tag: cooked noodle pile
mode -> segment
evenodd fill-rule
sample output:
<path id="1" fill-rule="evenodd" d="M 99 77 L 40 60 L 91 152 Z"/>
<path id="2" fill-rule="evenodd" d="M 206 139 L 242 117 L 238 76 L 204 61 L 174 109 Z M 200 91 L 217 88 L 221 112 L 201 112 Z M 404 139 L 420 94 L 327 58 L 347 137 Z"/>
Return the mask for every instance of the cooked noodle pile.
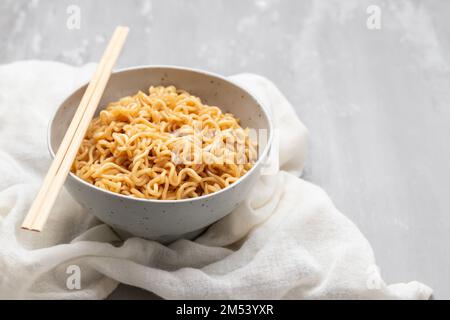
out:
<path id="1" fill-rule="evenodd" d="M 256 145 L 249 136 L 249 129 L 240 128 L 239 120 L 229 113 L 224 113 L 217 107 L 202 104 L 200 99 L 170 85 L 169 87 L 150 87 L 148 95 L 139 91 L 136 95 L 126 97 L 110 104 L 92 121 L 72 166 L 72 172 L 84 180 L 97 186 L 114 192 L 140 198 L 165 200 L 191 198 L 215 192 L 228 186 L 236 181 L 251 169 L 256 158 Z"/>

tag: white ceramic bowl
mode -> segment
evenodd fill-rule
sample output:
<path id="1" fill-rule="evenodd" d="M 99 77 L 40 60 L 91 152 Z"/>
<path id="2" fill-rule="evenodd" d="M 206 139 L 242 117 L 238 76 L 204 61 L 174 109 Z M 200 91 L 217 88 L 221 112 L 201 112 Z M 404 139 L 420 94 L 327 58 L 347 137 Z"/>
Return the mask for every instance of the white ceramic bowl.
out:
<path id="1" fill-rule="evenodd" d="M 202 71 L 178 67 L 160 66 L 150 66 L 125 69 L 113 73 L 100 103 L 99 111 L 107 104 L 122 97 L 136 93 L 138 90 L 147 91 L 150 85 L 173 85 L 201 98 L 204 103 L 219 106 L 222 110 L 231 112 L 239 118 L 243 127 L 268 130 L 268 142 L 264 151 L 260 152 L 259 159 L 250 171 L 230 186 L 215 193 L 191 199 L 175 200 L 152 200 L 140 199 L 114 193 L 97 187 L 82 180 L 72 173 L 68 176 L 65 186 L 74 198 L 98 218 L 115 229 L 121 237 L 137 236 L 164 242 L 170 242 L 179 238 L 193 238 L 202 232 L 206 227 L 227 215 L 245 199 L 260 174 L 263 162 L 267 156 L 272 137 L 272 124 L 265 109 L 252 94 L 224 77 Z M 59 107 L 49 125 L 48 142 L 50 152 L 53 157 L 66 131 L 85 90 L 86 85 L 73 92 Z"/>

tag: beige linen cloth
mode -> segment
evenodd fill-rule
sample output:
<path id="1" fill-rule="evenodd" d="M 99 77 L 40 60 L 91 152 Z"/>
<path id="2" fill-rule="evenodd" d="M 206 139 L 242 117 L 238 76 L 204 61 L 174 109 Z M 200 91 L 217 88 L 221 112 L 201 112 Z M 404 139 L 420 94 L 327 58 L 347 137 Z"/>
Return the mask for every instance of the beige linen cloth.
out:
<path id="1" fill-rule="evenodd" d="M 53 62 L 26 61 L 0 66 L 0 298 L 51 299 L 101 299 L 107 297 L 120 282 L 143 288 L 167 299 L 385 299 L 428 299 L 432 290 L 421 283 L 386 285 L 381 278 L 369 243 L 354 224 L 334 207 L 333 203 L 322 189 L 298 177 L 303 168 L 307 146 L 307 130 L 297 117 L 291 105 L 271 82 L 259 76 L 248 74 L 230 77 L 253 92 L 270 108 L 274 122 L 280 133 L 279 173 L 262 177 L 246 201 L 232 213 L 212 226 L 195 241 L 180 240 L 168 246 L 135 237 L 122 242 L 111 229 L 87 213 L 63 189 L 44 231 L 37 233 L 20 230 L 20 225 L 40 185 L 50 162 L 46 144 L 47 123 L 58 105 L 72 90 L 90 77 L 94 66 L 89 65 L 79 68 Z M 82 288 L 72 290 L 66 285 L 72 269 L 68 266 L 79 266 Z"/>

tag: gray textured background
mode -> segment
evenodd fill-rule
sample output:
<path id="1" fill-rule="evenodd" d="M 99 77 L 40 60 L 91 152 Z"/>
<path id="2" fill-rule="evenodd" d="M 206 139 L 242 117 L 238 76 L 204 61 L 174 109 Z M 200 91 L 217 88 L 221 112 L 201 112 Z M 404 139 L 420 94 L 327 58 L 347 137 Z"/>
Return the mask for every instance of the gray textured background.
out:
<path id="1" fill-rule="evenodd" d="M 144 64 L 172 64 L 200 68 L 226 75 L 243 72 L 255 72 L 268 77 L 276 83 L 294 105 L 298 114 L 311 132 L 311 145 L 305 178 L 323 187 L 335 202 L 336 206 L 356 223 L 372 244 L 383 276 L 387 282 L 419 280 L 435 288 L 435 298 L 450 298 L 450 169 L 450 150 L 449 146 L 450 120 L 449 96 L 450 92 L 450 1 L 356 1 L 231 0 L 175 1 L 77 1 L 34 1 L 0 0 L 0 64 L 25 59 L 56 60 L 76 65 L 98 60 L 114 27 L 119 24 L 131 26 L 131 33 L 118 66 L 129 66 Z M 366 26 L 366 8 L 371 4 L 378 5 L 382 11 L 381 30 L 369 30 Z M 72 31 L 66 28 L 67 8 L 72 3 L 81 8 L 81 29 Z M 152 295 L 128 287 L 122 287 L 112 295 L 121 298 L 144 298 Z"/>

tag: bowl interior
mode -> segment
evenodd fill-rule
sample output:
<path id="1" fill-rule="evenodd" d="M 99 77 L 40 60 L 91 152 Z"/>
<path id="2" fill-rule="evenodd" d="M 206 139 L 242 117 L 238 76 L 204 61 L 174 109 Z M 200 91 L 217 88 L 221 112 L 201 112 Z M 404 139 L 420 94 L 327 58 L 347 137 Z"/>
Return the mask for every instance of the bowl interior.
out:
<path id="1" fill-rule="evenodd" d="M 263 107 L 249 92 L 222 77 L 200 71 L 174 67 L 144 67 L 118 71 L 112 74 L 99 105 L 97 113 L 109 103 L 125 96 L 134 94 L 139 90 L 146 92 L 151 85 L 173 85 L 201 98 L 203 103 L 216 106 L 226 112 L 231 112 L 241 120 L 241 126 L 258 130 L 265 129 L 270 133 L 270 123 L 268 116 Z M 53 156 L 61 142 L 87 86 L 83 86 L 64 101 L 55 114 L 49 128 L 49 149 Z"/>

